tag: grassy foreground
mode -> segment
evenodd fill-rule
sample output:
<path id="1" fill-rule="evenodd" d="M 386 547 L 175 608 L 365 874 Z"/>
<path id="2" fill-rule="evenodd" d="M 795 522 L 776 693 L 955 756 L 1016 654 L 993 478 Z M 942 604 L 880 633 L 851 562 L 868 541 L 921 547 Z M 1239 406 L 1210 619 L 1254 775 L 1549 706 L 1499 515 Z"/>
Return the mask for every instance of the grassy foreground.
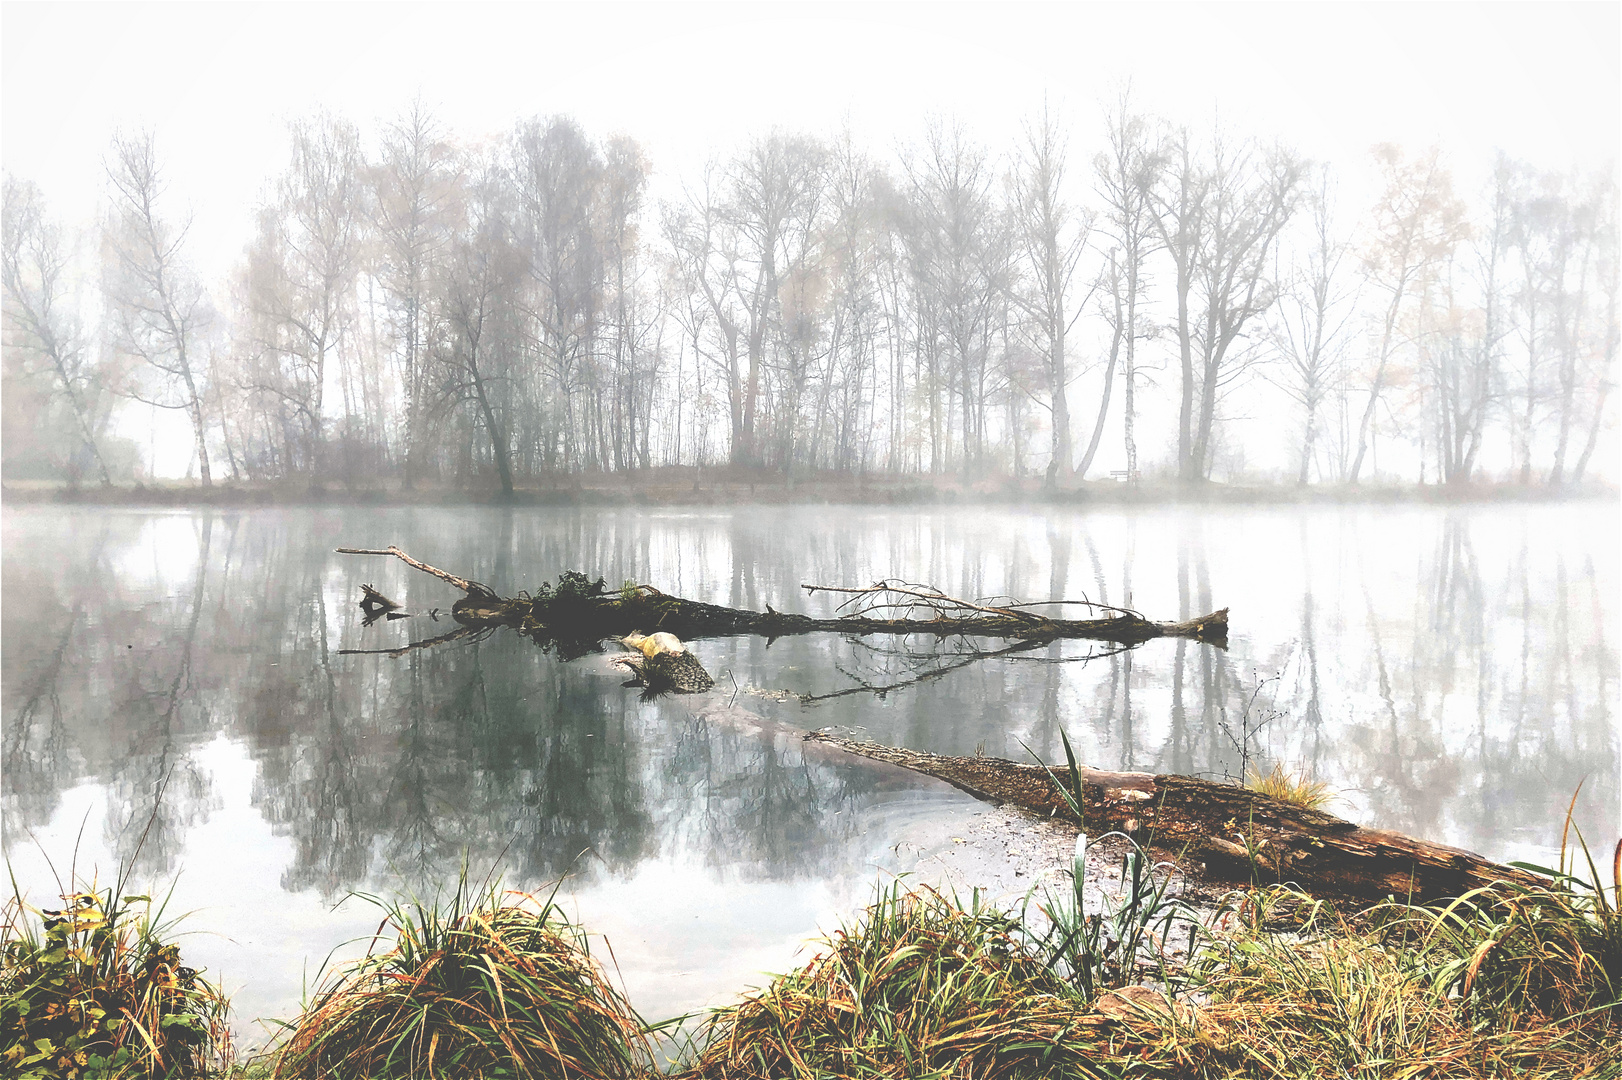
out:
<path id="1" fill-rule="evenodd" d="M 647 1074 L 654 1062 L 644 1024 L 591 960 L 585 934 L 567 921 L 550 901 L 490 888 L 477 897 L 463 880 L 444 904 L 381 904 L 395 943 L 324 980 L 271 1062 L 275 1077 L 626 1077 Z"/>
<path id="2" fill-rule="evenodd" d="M 25 1080 L 52 1078 L 71 1080 L 133 1076 L 197 1076 L 214 1074 L 230 1067 L 230 1036 L 226 1021 L 228 1003 L 218 988 L 184 965 L 162 908 L 145 896 L 122 896 L 119 889 L 98 890 L 92 884 L 87 891 L 66 894 L 62 910 L 30 910 L 16 895 L 0 915 L 0 1074 Z"/>
<path id="3" fill-rule="evenodd" d="M 665 1068 L 692 1080 L 760 1078 L 1313 1077 L 1622 1077 L 1622 916 L 1616 907 L 1622 860 L 1619 843 L 1606 887 L 1592 860 L 1548 870 L 1544 886 L 1492 886 L 1438 906 L 1391 903 L 1343 914 L 1283 886 L 1237 892 L 1214 914 L 1187 909 L 1141 850 L 1129 850 L 1115 886 L 1090 900 L 1077 883 L 1008 911 L 928 890 L 891 886 L 861 917 L 819 943 L 807 964 L 701 1020 Z M 439 904 L 383 904 L 385 925 L 368 956 L 323 978 L 274 1051 L 245 1071 L 279 1077 L 631 1077 L 657 1074 L 653 1038 L 666 1024 L 648 1026 L 613 988 L 582 933 L 549 900 L 463 885 Z M 69 1077 L 240 1075 L 228 1062 L 223 1000 L 158 937 L 163 927 L 109 918 L 110 898 L 83 894 L 38 934 L 15 906 L 6 919 L 0 991 L 0 1070 L 6 1075 Z M 122 1025 L 106 1019 L 130 1007 Z"/>

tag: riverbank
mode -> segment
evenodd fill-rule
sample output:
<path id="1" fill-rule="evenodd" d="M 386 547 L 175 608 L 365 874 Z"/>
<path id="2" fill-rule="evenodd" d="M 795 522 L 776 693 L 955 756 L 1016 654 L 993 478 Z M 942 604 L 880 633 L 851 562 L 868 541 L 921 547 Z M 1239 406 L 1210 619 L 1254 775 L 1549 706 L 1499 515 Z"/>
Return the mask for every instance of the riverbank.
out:
<path id="1" fill-rule="evenodd" d="M 1353 1074 L 1382 1080 L 1426 1076 L 1617 1077 L 1614 1048 L 1622 1027 L 1622 924 L 1612 887 L 1596 889 L 1592 864 L 1538 885 L 1501 884 L 1445 906 L 1389 901 L 1346 914 L 1286 887 L 1245 886 L 1205 900 L 1124 836 L 1078 845 L 1073 827 L 998 808 L 945 851 L 919 854 L 954 864 L 945 884 L 879 881 L 872 904 L 805 948 L 804 962 L 702 1017 L 644 1018 L 618 985 L 614 951 L 540 893 L 519 894 L 466 883 L 434 902 L 384 902 L 376 939 L 364 960 L 321 975 L 271 1050 L 237 1058 L 224 1031 L 225 998 L 184 964 L 170 924 L 134 914 L 112 894 L 80 894 L 67 921 L 39 923 L 40 911 L 7 907 L 0 977 L 0 1055 L 24 1077 L 145 1076 L 148 1064 L 218 1077 L 465 1077 L 516 1067 L 522 1075 L 753 1080 L 793 1076 L 1101 1079 L 1120 1076 L 1301 1078 Z M 956 888 L 951 881 L 983 880 L 987 854 L 1006 883 L 1031 882 L 1008 898 Z M 146 993 L 145 1042 L 102 1006 Z"/>
<path id="2" fill-rule="evenodd" d="M 181 480 L 99 487 L 40 481 L 9 481 L 0 486 L 0 501 L 9 504 L 235 507 L 353 504 L 380 506 L 648 506 L 693 507 L 741 505 L 842 504 L 912 506 L 975 504 L 1100 505 L 1417 505 L 1489 503 L 1546 503 L 1573 500 L 1618 500 L 1622 494 L 1615 486 L 1592 482 L 1566 487 L 1493 482 L 1447 485 L 1376 482 L 1354 485 L 1309 485 L 1211 482 L 1193 485 L 1158 479 L 1129 483 L 1114 479 L 1090 480 L 1049 487 L 1040 477 L 998 477 L 976 480 L 943 476 L 820 473 L 786 477 L 779 473 L 730 467 L 708 468 L 668 467 L 634 472 L 577 474 L 521 483 L 509 498 L 487 483 L 462 485 L 427 483 L 404 489 L 397 481 L 267 482 L 220 482 L 208 487 Z"/>

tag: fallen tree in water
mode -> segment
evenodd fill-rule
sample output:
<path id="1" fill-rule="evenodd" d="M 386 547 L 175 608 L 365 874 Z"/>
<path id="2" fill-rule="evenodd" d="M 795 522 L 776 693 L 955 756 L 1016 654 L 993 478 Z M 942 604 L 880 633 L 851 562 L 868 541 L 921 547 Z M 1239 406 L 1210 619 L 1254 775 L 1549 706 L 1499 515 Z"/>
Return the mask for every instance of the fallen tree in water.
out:
<path id="1" fill-rule="evenodd" d="M 887 580 L 863 589 L 804 584 L 807 594 L 826 592 L 847 595 L 839 616 L 823 618 L 774 611 L 768 604 L 764 613 L 715 605 L 669 595 L 649 585 L 631 584 L 616 590 L 573 570 L 560 573 L 556 587 L 544 582 L 537 593 L 502 598 L 489 587 L 422 562 L 393 546 L 383 549 L 338 548 L 341 554 L 392 556 L 463 591 L 449 613 L 462 626 L 479 628 L 507 625 L 540 640 L 594 643 L 635 633 L 665 632 L 683 639 L 741 635 L 779 637 L 826 631 L 848 635 L 969 635 L 1032 642 L 1078 639 L 1133 645 L 1161 637 L 1181 637 L 1226 647 L 1227 609 L 1182 622 L 1155 622 L 1134 611 L 1084 600 L 1031 603 L 970 601 L 950 597 L 931 587 Z M 1058 619 L 1036 609 L 1079 605 L 1105 614 L 1089 619 Z"/>
<path id="2" fill-rule="evenodd" d="M 1056 770 L 996 758 L 942 756 L 813 732 L 806 739 L 939 778 L 983 799 L 1018 805 L 1044 816 L 1068 819 L 1092 833 L 1119 831 L 1177 855 L 1205 863 L 1209 876 L 1296 884 L 1316 895 L 1364 901 L 1390 897 L 1417 902 L 1456 896 L 1496 882 L 1536 885 L 1545 883 L 1533 874 L 1489 861 L 1474 853 L 1381 830 L 1367 829 L 1327 813 L 1281 802 L 1248 788 L 1184 776 L 1102 771 L 1084 767 Z M 1067 795 L 1073 796 L 1084 820 L 1078 820 Z"/>

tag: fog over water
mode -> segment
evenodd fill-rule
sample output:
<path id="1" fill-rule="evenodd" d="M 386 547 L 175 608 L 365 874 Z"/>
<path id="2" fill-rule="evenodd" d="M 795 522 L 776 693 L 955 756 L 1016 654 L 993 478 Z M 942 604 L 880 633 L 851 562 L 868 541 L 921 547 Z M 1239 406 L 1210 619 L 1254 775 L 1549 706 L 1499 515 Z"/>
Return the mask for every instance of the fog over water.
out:
<path id="1" fill-rule="evenodd" d="M 979 804 L 935 783 L 803 751 L 796 730 L 832 727 L 924 751 L 1059 759 L 1061 729 L 1093 766 L 1234 777 L 1241 765 L 1234 733 L 1259 726 L 1248 757 L 1328 780 L 1345 817 L 1510 859 L 1552 860 L 1566 803 L 1583 782 L 1577 820 L 1592 838 L 1619 832 L 1617 507 L 1606 503 L 1519 508 L 1036 509 L 800 507 L 721 510 L 491 509 L 322 509 L 232 513 L 6 508 L 3 535 L 4 828 L 7 858 L 35 896 L 54 893 L 43 856 L 109 877 L 150 818 L 155 823 L 136 860 L 137 879 L 176 880 L 176 908 L 195 911 L 187 951 L 237 989 L 238 1025 L 294 1010 L 304 966 L 377 924 L 375 912 L 344 893 L 441 886 L 466 857 L 477 870 L 499 863 L 512 884 L 531 888 L 571 872 L 565 892 L 592 930 L 608 934 L 637 1006 L 657 1016 L 719 1000 L 789 962 L 799 941 L 864 901 L 880 867 L 907 869 L 899 842 L 921 830 L 951 833 Z M 718 681 L 712 694 L 644 701 L 598 653 L 566 661 L 509 632 L 392 657 L 338 651 L 393 648 L 446 630 L 425 617 L 361 627 L 357 586 L 369 581 L 416 612 L 448 607 L 455 591 L 394 561 L 334 555 L 333 547 L 391 544 L 510 594 L 580 566 L 691 598 L 756 609 L 827 611 L 799 587 L 901 576 L 966 596 L 1088 597 L 1170 620 L 1231 608 L 1229 650 L 1169 639 L 1089 661 L 1085 642 L 976 663 L 910 684 L 962 648 L 960 641 L 859 642 L 828 636 L 699 640 L 693 648 Z M 894 689 L 801 702 L 862 685 Z"/>

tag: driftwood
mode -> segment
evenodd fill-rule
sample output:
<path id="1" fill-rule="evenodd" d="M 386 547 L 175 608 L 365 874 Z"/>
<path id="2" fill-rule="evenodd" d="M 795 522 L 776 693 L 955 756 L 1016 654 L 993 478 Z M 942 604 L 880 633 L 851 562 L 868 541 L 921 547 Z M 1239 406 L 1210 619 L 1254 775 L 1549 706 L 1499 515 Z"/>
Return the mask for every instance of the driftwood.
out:
<path id="1" fill-rule="evenodd" d="M 969 635 L 1034 642 L 1079 638 L 1131 645 L 1162 637 L 1182 637 L 1226 647 L 1228 609 L 1183 622 L 1153 622 L 1135 611 L 1082 601 L 1053 601 L 1046 604 L 986 603 L 957 600 L 924 586 L 888 581 L 858 589 L 805 585 L 808 594 L 823 591 L 850 594 L 852 609 L 829 619 L 774 611 L 768 604 L 764 613 L 708 604 L 669 595 L 647 584 L 612 590 L 575 572 L 561 574 L 556 589 L 544 586 L 538 596 L 500 597 L 489 587 L 426 564 L 392 546 L 385 549 L 338 548 L 338 553 L 392 556 L 465 592 L 450 611 L 458 623 L 471 626 L 509 625 L 540 638 L 598 641 L 631 633 L 669 632 L 684 640 L 750 634 L 774 638 L 816 632 L 852 635 Z M 1057 619 L 1031 609 L 1069 603 L 1107 612 L 1102 618 Z M 911 617 L 922 609 L 930 618 Z"/>
<path id="2" fill-rule="evenodd" d="M 1542 880 L 1522 870 L 1494 863 L 1474 853 L 1386 831 L 1363 828 L 1330 814 L 1286 804 L 1245 788 L 1190 777 L 1081 768 L 1083 822 L 1077 822 L 1057 785 L 1069 787 L 1068 768 L 1053 769 L 986 757 L 949 757 L 811 732 L 806 738 L 856 755 L 901 766 L 945 780 L 978 797 L 1073 821 L 1092 833 L 1120 830 L 1158 848 L 1204 863 L 1212 877 L 1294 883 L 1319 896 L 1365 901 L 1387 898 L 1421 901 L 1457 896 L 1473 888 L 1504 881 L 1532 885 Z"/>

